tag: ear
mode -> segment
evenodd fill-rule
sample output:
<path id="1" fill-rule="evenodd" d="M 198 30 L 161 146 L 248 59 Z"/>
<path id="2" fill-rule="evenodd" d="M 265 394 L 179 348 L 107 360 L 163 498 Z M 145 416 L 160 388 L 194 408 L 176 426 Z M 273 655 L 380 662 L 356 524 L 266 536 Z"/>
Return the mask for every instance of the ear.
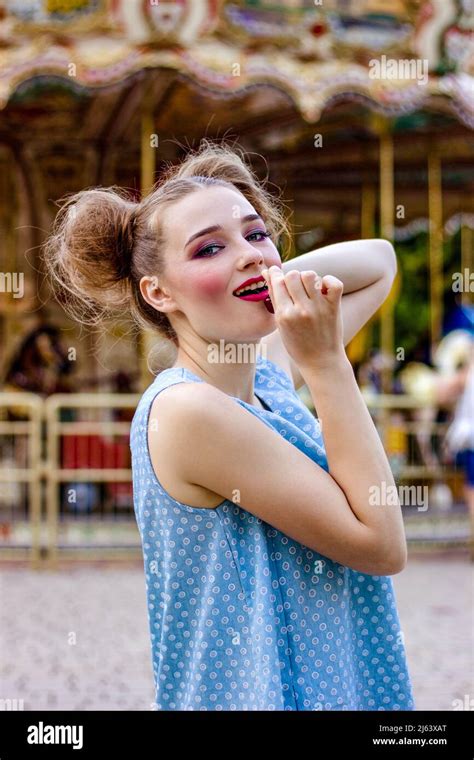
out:
<path id="1" fill-rule="evenodd" d="M 163 312 L 172 312 L 178 308 L 176 303 L 172 297 L 170 296 L 165 288 L 161 288 L 159 282 L 159 277 L 155 275 L 156 276 L 145 276 L 141 278 L 139 285 L 141 294 L 146 302 L 156 309 Z"/>

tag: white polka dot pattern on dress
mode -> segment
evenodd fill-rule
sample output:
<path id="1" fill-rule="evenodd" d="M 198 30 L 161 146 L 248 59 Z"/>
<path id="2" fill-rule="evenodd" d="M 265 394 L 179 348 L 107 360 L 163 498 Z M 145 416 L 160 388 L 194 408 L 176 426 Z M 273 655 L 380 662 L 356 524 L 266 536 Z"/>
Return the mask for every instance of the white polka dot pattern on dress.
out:
<path id="1" fill-rule="evenodd" d="M 156 710 L 411 710 L 415 708 L 391 577 L 365 575 L 343 566 L 305 547 L 227 499 L 212 510 L 191 507 L 172 498 L 158 481 L 151 464 L 147 441 L 147 424 L 153 400 L 162 389 L 179 382 L 205 382 L 185 368 L 170 368 L 160 373 L 141 398 L 132 422 L 131 443 L 135 514 L 142 541 L 155 688 Z M 274 363 L 259 356 L 256 367 L 255 392 L 268 409 L 258 409 L 237 398 L 233 398 L 323 468 L 329 471 L 319 423 L 299 398 L 288 375 Z"/>

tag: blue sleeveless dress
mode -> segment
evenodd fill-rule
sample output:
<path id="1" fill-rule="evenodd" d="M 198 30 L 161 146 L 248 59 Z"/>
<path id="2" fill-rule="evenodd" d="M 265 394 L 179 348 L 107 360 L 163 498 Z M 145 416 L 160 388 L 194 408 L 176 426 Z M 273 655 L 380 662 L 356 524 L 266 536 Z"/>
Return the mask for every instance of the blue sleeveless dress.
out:
<path id="1" fill-rule="evenodd" d="M 135 514 L 142 542 L 157 710 L 290 710 L 414 710 L 414 702 L 391 577 L 363 574 L 316 553 L 226 498 L 214 510 L 189 506 L 171 497 L 157 479 L 151 463 L 147 440 L 147 426 L 152 402 L 160 391 L 179 382 L 206 382 L 185 368 L 170 368 L 161 372 L 144 392 L 133 417 L 130 440 Z M 254 391 L 266 408 L 261 410 L 235 397 L 235 401 L 279 433 L 322 468 L 329 470 L 318 420 L 301 401 L 287 373 L 270 360 L 257 357 Z"/>

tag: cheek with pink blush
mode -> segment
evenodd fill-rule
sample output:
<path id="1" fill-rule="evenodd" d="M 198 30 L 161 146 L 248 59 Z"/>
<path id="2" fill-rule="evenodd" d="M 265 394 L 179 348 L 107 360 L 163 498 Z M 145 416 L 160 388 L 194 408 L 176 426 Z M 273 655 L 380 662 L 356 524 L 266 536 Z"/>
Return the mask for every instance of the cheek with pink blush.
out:
<path id="1" fill-rule="evenodd" d="M 186 295 L 193 298 L 215 302 L 220 298 L 227 298 L 232 295 L 231 290 L 231 284 L 229 281 L 229 275 L 218 272 L 210 268 L 206 271 L 194 272 L 180 278 L 179 290 L 184 291 L 183 285 L 185 285 Z M 268 268 L 273 265 L 281 267 L 281 260 L 276 251 L 275 255 L 267 258 L 265 265 Z M 242 272 L 241 281 L 249 278 Z"/>
<path id="2" fill-rule="evenodd" d="M 188 280 L 189 292 L 195 297 L 201 300 L 216 300 L 217 298 L 227 296 L 228 282 L 222 275 L 214 272 L 208 274 L 203 273 L 193 277 Z"/>

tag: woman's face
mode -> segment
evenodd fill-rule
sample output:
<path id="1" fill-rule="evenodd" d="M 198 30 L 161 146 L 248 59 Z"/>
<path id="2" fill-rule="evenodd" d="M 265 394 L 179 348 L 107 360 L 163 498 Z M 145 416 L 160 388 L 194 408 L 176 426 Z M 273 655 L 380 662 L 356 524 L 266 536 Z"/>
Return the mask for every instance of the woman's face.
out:
<path id="1" fill-rule="evenodd" d="M 268 233 L 264 222 L 247 199 L 237 191 L 220 186 L 201 188 L 166 209 L 163 221 L 163 227 L 166 243 L 166 267 L 162 285 L 168 292 L 176 308 L 165 309 L 178 334 L 181 329 L 173 323 L 173 311 L 182 312 L 192 327 L 201 336 L 210 341 L 222 339 L 229 342 L 258 340 L 275 329 L 275 316 L 267 310 L 263 300 L 245 300 L 233 294 L 245 281 L 260 276 L 263 268 L 281 264 L 280 256 Z"/>

